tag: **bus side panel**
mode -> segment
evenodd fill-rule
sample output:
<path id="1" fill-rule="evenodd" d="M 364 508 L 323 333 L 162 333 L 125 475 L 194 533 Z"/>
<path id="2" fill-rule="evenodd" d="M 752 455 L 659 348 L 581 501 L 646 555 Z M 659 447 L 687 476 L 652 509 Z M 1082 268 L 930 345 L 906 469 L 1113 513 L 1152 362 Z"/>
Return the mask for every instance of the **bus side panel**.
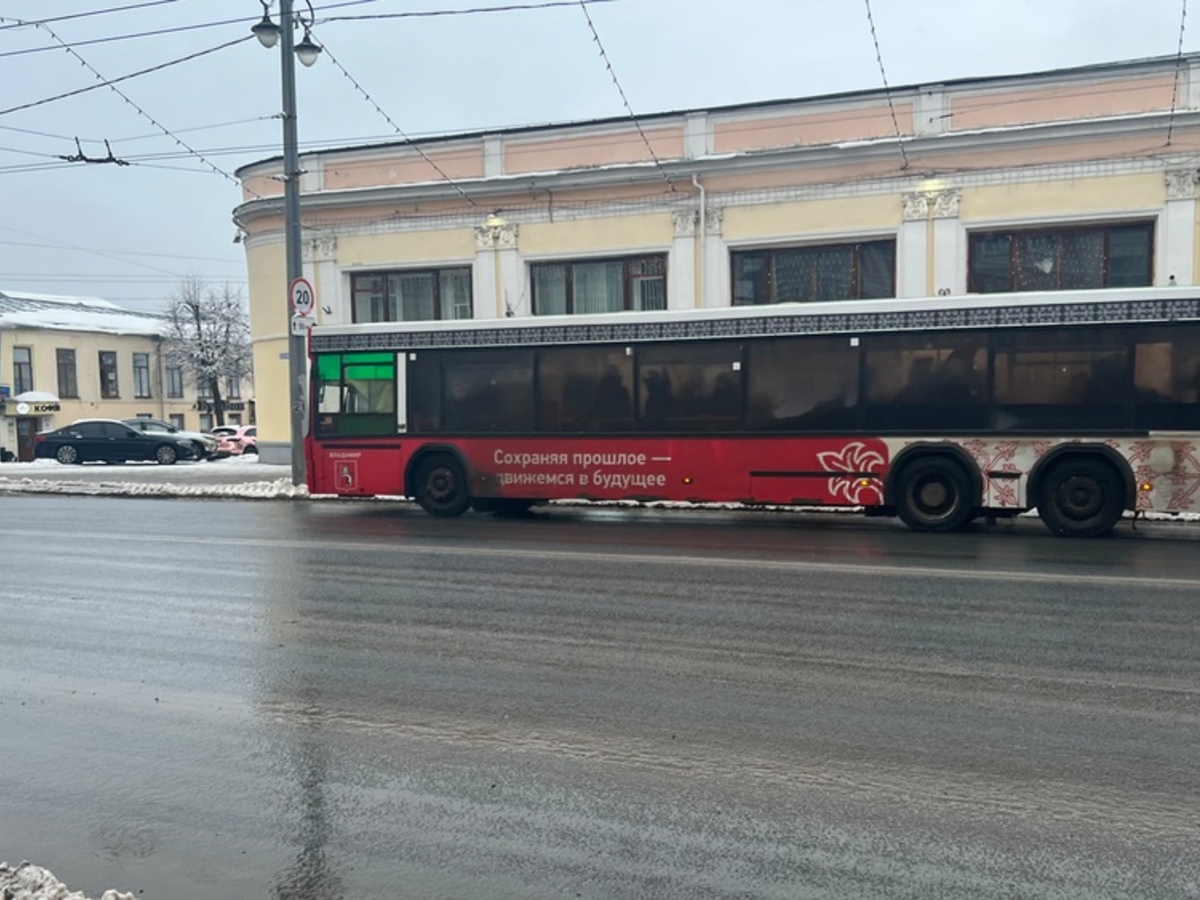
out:
<path id="1" fill-rule="evenodd" d="M 311 492 L 315 494 L 332 494 L 348 496 L 403 495 L 404 489 L 402 480 L 408 442 L 393 439 L 386 441 L 333 445 L 324 445 L 319 441 L 313 442 L 312 458 L 310 463 L 309 480 Z"/>
<path id="2" fill-rule="evenodd" d="M 473 468 L 475 496 L 506 498 L 775 503 L 801 503 L 847 505 L 882 503 L 882 481 L 889 454 L 883 441 L 864 438 L 677 438 L 500 439 L 455 441 Z"/>

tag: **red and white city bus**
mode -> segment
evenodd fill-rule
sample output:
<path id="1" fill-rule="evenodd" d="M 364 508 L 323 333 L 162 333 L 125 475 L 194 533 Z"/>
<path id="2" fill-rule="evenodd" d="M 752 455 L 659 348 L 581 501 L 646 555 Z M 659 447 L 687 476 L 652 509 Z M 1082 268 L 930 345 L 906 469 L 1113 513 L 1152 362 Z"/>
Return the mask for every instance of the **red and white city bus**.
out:
<path id="1" fill-rule="evenodd" d="M 984 295 L 490 320 L 395 322 L 316 327 L 311 331 L 311 421 L 306 446 L 309 487 L 314 494 L 411 496 L 433 515 L 517 509 L 557 499 L 660 501 L 858 507 L 870 514 L 897 515 L 914 530 L 950 531 L 980 516 L 1009 516 L 1035 507 L 1048 527 L 1060 535 L 1108 534 L 1126 511 L 1188 511 L 1200 507 L 1200 294 L 1183 288 Z"/>

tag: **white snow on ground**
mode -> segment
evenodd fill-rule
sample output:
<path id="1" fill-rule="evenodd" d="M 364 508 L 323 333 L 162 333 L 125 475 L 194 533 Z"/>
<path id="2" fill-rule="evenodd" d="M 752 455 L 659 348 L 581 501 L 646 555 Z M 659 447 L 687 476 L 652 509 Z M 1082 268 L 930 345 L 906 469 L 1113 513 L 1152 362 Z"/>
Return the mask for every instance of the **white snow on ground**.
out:
<path id="1" fill-rule="evenodd" d="M 83 893 L 71 891 L 64 885 L 48 870 L 27 862 L 23 862 L 14 868 L 7 863 L 0 863 L 0 897 L 10 900 L 90 900 Z M 99 900 L 137 900 L 134 894 L 111 889 L 105 891 Z"/>
<path id="2" fill-rule="evenodd" d="M 255 499 L 302 499 L 310 497 L 306 487 L 293 486 L 289 466 L 260 464 L 255 457 L 249 456 L 197 463 L 185 463 L 166 468 L 153 463 L 131 463 L 119 466 L 93 465 L 66 467 L 54 460 L 40 459 L 29 462 L 0 464 L 0 493 L 35 493 L 178 497 L 213 497 Z"/>

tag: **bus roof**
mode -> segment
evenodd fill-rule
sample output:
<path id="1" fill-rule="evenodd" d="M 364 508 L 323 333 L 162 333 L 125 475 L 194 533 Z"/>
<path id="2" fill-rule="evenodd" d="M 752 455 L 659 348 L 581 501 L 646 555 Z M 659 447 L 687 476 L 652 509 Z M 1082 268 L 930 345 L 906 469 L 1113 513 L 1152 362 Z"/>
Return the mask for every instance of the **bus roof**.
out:
<path id="1" fill-rule="evenodd" d="M 636 342 L 688 339 L 754 337 L 802 334 L 835 334 L 1109 323 L 1117 325 L 1150 322 L 1200 320 L 1200 291 L 1181 287 L 952 295 L 931 297 L 777 304 L 720 308 L 413 322 L 387 322 L 317 326 L 311 331 L 314 351 L 371 350 L 446 347 L 517 346 L 532 344 Z"/>

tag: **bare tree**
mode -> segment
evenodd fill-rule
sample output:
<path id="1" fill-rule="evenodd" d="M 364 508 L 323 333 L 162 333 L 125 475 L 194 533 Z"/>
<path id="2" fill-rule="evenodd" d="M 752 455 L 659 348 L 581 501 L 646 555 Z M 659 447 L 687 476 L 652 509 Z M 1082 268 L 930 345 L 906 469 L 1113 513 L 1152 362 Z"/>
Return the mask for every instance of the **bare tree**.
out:
<path id="1" fill-rule="evenodd" d="M 211 395 L 216 425 L 223 425 L 225 408 L 222 379 L 241 379 L 251 372 L 252 360 L 247 305 L 240 289 L 230 285 L 211 286 L 194 276 L 187 276 L 168 299 L 167 326 L 164 335 L 164 351 L 169 364 L 180 367 L 198 387 L 207 386 Z"/>

